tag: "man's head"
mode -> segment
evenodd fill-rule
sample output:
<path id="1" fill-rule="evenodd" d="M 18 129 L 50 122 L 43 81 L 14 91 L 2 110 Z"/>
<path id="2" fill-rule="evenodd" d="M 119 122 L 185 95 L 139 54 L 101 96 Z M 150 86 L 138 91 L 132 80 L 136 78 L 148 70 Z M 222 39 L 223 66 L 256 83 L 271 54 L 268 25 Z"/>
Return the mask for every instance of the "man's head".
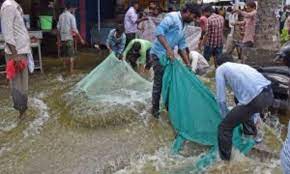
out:
<path id="1" fill-rule="evenodd" d="M 137 61 L 140 56 L 141 56 L 140 54 L 141 44 L 139 42 L 135 42 L 132 47 L 132 48 L 129 52 L 127 56 L 127 60 L 129 61 L 133 68 L 136 68 L 137 66 Z"/>
<path id="2" fill-rule="evenodd" d="M 150 2 L 148 7 L 149 11 L 150 16 L 151 15 L 154 15 L 154 11 L 156 10 L 157 6 L 155 3 L 156 2 Z"/>
<path id="3" fill-rule="evenodd" d="M 133 54 L 134 53 L 138 54 L 137 53 L 139 54 L 141 48 L 141 44 L 139 42 L 135 42 L 132 47 Z"/>
<path id="4" fill-rule="evenodd" d="M 200 6 L 196 4 L 194 4 L 188 3 L 188 5 L 187 3 L 183 9 L 182 9 L 181 13 L 183 21 L 183 22 L 188 23 L 190 23 L 197 19 L 199 16 L 200 18 L 200 9 L 199 11 Z"/>
<path id="5" fill-rule="evenodd" d="M 71 3 L 70 4 L 69 2 L 65 4 L 65 9 L 71 12 L 73 11 L 73 7 Z"/>
<path id="6" fill-rule="evenodd" d="M 256 10 L 256 3 L 254 1 L 250 1 L 246 3 L 246 10 L 247 12 L 251 12 L 255 10 Z"/>
<path id="7" fill-rule="evenodd" d="M 137 11 L 138 11 L 140 6 L 139 7 L 139 2 L 137 0 L 133 0 L 131 4 L 133 8 Z"/>
<path id="8" fill-rule="evenodd" d="M 214 11 L 213 7 L 210 5 L 206 5 L 202 7 L 202 11 L 203 15 L 207 17 L 211 16 L 211 15 Z"/>
<path id="9" fill-rule="evenodd" d="M 123 25 L 119 24 L 116 28 L 116 37 L 119 38 L 121 37 L 124 32 L 124 28 Z"/>
<path id="10" fill-rule="evenodd" d="M 233 12 L 233 8 L 232 7 L 228 7 L 227 10 L 227 12 L 232 13 Z"/>
<path id="11" fill-rule="evenodd" d="M 229 54 L 223 53 L 225 54 L 223 54 L 218 58 L 217 59 L 217 65 L 220 66 L 225 63 L 229 62 L 233 62 L 233 57 Z"/>
<path id="12" fill-rule="evenodd" d="M 149 9 L 155 9 L 157 6 L 155 2 L 151 1 L 149 4 Z"/>
<path id="13" fill-rule="evenodd" d="M 160 14 L 160 9 L 161 8 L 157 7 L 153 10 L 152 15 L 156 17 Z"/>

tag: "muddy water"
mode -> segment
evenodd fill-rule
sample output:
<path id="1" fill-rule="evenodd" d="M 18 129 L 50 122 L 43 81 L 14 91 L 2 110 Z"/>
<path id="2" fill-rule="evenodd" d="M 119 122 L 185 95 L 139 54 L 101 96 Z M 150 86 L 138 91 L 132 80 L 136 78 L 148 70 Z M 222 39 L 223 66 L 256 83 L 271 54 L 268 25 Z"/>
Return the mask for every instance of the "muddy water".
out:
<path id="1" fill-rule="evenodd" d="M 183 156 L 170 155 L 170 144 L 174 138 L 174 133 L 169 124 L 165 114 L 160 121 L 152 120 L 148 112 L 142 115 L 136 114 L 132 121 L 93 128 L 72 120 L 69 113 L 71 108 L 67 108 L 62 96 L 62 94 L 68 91 L 90 70 L 101 61 L 96 56 L 87 53 L 82 55 L 81 59 L 78 63 L 78 70 L 75 75 L 69 76 L 62 72 L 61 65 L 59 60 L 46 60 L 45 64 L 50 66 L 46 69 L 46 75 L 35 74 L 31 79 L 30 97 L 29 102 L 30 107 L 27 118 L 22 122 L 17 122 L 17 115 L 11 107 L 11 102 L 9 98 L 9 90 L 4 79 L 0 83 L 0 105 L 0 174 L 37 174 L 41 173 L 48 174 L 101 174 L 105 173 L 130 174 L 128 173 L 155 174 L 163 173 L 170 174 L 185 174 L 193 171 L 193 165 L 201 154 L 206 152 L 207 148 L 201 147 L 192 143 L 187 143 L 183 152 Z M 277 141 L 275 133 L 267 133 L 268 140 L 265 146 L 253 151 L 248 159 L 235 151 L 233 162 L 229 165 L 220 161 L 215 165 L 208 169 L 203 173 L 239 173 L 281 173 L 278 157 L 279 144 L 273 143 Z"/>

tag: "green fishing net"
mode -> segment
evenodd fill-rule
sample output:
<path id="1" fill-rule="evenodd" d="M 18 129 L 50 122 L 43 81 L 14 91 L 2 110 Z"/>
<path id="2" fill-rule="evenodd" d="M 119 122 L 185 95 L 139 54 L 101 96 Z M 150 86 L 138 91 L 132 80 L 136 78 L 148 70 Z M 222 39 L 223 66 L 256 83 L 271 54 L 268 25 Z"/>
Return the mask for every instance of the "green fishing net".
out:
<path id="1" fill-rule="evenodd" d="M 151 96 L 152 84 L 141 77 L 124 61 L 119 60 L 111 53 L 107 58 L 75 86 L 73 90 L 66 95 L 66 100 L 70 109 L 70 114 L 75 121 L 87 124 L 92 127 L 99 126 L 103 126 L 115 124 L 119 124 L 121 122 L 127 122 L 132 120 L 144 112 L 149 105 Z"/>
<path id="2" fill-rule="evenodd" d="M 216 160 L 217 154 L 217 144 L 218 126 L 222 120 L 217 103 L 214 96 L 210 90 L 191 72 L 180 62 L 176 60 L 172 62 L 165 58 L 161 58 L 160 62 L 165 68 L 165 73 L 163 79 L 162 95 L 164 104 L 168 106 L 169 117 L 173 126 L 177 132 L 177 136 L 173 144 L 173 152 L 176 153 L 181 149 L 184 142 L 186 140 L 192 141 L 200 144 L 212 146 L 210 152 L 206 155 L 202 156 L 200 160 L 196 163 L 195 169 L 199 170 L 211 164 Z M 235 147 L 244 153 L 248 153 L 254 144 L 253 140 L 242 138 L 240 128 L 235 129 L 233 139 Z"/>

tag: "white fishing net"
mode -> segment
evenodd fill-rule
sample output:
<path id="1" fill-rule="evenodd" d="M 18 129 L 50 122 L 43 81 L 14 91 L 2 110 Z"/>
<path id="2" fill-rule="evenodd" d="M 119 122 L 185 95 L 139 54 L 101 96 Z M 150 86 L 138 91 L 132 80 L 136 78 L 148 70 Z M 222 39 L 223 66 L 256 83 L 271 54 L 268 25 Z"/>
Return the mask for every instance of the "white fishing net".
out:
<path id="1" fill-rule="evenodd" d="M 125 121 L 129 121 L 137 117 L 136 116 L 145 111 L 149 103 L 151 96 L 152 84 L 141 77 L 124 61 L 118 60 L 112 53 L 98 66 L 88 75 L 75 86 L 73 90 L 66 95 L 66 101 L 70 110 L 70 115 L 72 115 L 73 119 L 79 122 L 87 124 L 91 126 L 100 126 L 116 124 Z"/>

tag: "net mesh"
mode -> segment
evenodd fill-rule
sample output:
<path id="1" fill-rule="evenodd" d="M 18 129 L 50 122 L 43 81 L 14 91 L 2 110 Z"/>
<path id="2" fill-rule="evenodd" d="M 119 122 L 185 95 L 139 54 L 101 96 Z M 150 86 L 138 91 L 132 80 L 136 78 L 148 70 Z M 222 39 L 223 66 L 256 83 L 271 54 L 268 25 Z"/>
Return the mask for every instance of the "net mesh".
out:
<path id="1" fill-rule="evenodd" d="M 73 90 L 66 95 L 66 100 L 71 109 L 70 110 L 70 114 L 76 121 L 94 126 L 103 126 L 113 124 L 117 124 L 124 121 L 129 121 L 133 119 L 138 115 L 145 110 L 151 97 L 152 84 L 141 77 L 124 61 L 119 61 L 112 53 L 98 66 L 74 87 Z"/>
<path id="2" fill-rule="evenodd" d="M 151 97 L 152 84 L 141 77 L 124 61 L 119 60 L 112 54 L 107 58 L 87 76 L 75 86 L 75 87 L 68 95 L 67 101 L 71 109 L 71 114 L 75 120 L 94 126 L 105 126 L 131 120 L 138 117 L 135 115 L 142 115 L 144 110 L 146 114 L 147 107 Z M 160 62 L 165 68 L 163 80 L 162 96 L 164 105 L 168 107 L 168 112 L 171 123 L 177 134 L 176 138 L 173 144 L 172 152 L 178 152 L 186 139 L 204 145 L 208 145 L 212 147 L 208 154 L 202 157 L 197 163 L 194 169 L 198 170 L 208 166 L 216 160 L 217 148 L 217 138 L 218 126 L 221 122 L 221 118 L 216 100 L 214 96 L 208 88 L 191 72 L 178 60 L 171 62 L 166 58 L 160 58 Z M 239 128 L 236 128 L 233 139 L 235 147 L 245 154 L 253 147 L 253 140 L 242 138 Z"/>

